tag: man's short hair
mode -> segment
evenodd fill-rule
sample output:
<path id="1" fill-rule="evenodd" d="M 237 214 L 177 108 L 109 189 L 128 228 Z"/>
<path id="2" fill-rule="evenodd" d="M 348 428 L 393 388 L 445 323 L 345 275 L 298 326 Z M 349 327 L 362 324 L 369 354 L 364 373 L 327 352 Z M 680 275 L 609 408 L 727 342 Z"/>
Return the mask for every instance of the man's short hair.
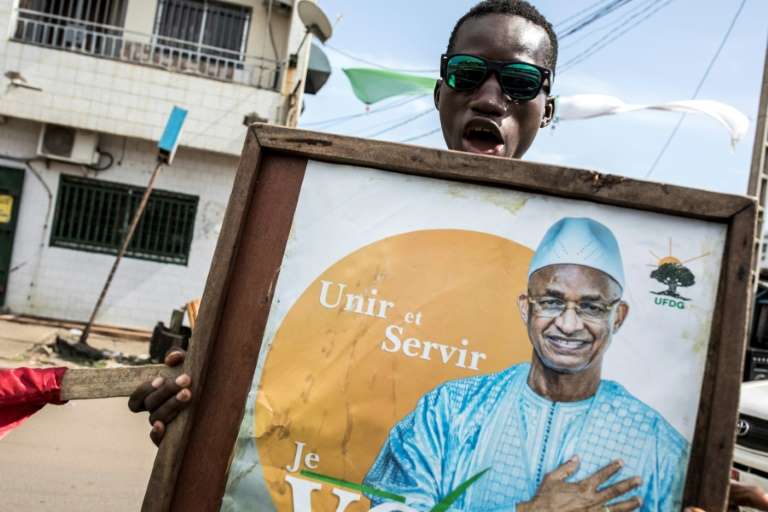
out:
<path id="1" fill-rule="evenodd" d="M 447 49 L 447 53 L 453 52 L 458 31 L 462 24 L 467 20 L 490 14 L 502 14 L 519 16 L 543 28 L 549 37 L 550 41 L 550 50 L 547 54 L 546 59 L 546 65 L 553 71 L 555 70 L 558 54 L 558 43 L 557 36 L 552 26 L 542 14 L 532 5 L 524 0 L 483 0 L 472 8 L 463 16 L 458 20 L 450 36 Z"/>

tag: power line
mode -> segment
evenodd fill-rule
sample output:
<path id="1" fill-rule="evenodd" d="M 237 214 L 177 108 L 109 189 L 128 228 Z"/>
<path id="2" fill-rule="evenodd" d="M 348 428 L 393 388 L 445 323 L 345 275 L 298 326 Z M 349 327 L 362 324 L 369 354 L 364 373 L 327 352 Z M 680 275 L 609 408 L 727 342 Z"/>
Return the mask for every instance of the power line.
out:
<path id="1" fill-rule="evenodd" d="M 373 138 L 393 130 L 410 123 L 418 119 L 434 112 L 432 109 L 430 109 L 419 113 L 403 121 L 378 131 L 375 133 L 366 136 L 369 138 Z"/>
<path id="2" fill-rule="evenodd" d="M 393 104 L 384 106 L 361 113 L 351 114 L 303 124 L 302 127 L 319 127 L 322 125 L 328 125 L 321 128 L 327 128 L 333 125 L 340 124 L 355 119 L 395 109 L 420 99 L 430 96 L 426 94 L 417 96 L 409 97 L 403 101 L 400 101 Z"/>
<path id="3" fill-rule="evenodd" d="M 439 132 L 443 129 L 440 127 L 421 134 L 404 139 L 398 141 L 398 142 L 403 143 L 411 142 L 417 140 L 421 139 Z"/>
<path id="4" fill-rule="evenodd" d="M 598 0 L 598 1 L 583 9 L 554 24 L 553 27 L 556 28 L 561 26 L 573 19 L 585 13 L 602 4 L 608 3 L 613 0 Z"/>
<path id="5" fill-rule="evenodd" d="M 402 121 L 406 121 L 412 119 L 414 115 L 414 110 L 409 110 L 409 111 L 395 118 L 391 118 L 381 122 L 363 127 L 368 132 L 360 136 L 365 137 L 369 137 L 369 133 L 375 133 L 384 128 L 388 128 L 393 125 L 400 123 Z M 426 111 L 424 110 L 419 110 L 416 116 Z M 432 110 L 431 108 L 426 110 Z"/>
<path id="6" fill-rule="evenodd" d="M 335 47 L 327 43 L 325 43 L 324 47 L 328 48 L 346 57 L 359 62 L 381 69 L 395 72 L 412 73 L 435 73 L 439 72 L 439 69 L 408 69 L 388 67 L 372 61 L 357 56 L 347 51 Z"/>
<path id="7" fill-rule="evenodd" d="M 738 8 L 715 53 L 709 63 L 695 90 L 691 99 L 695 99 L 698 95 L 703 85 L 707 79 L 713 67 L 731 34 L 734 27 L 747 1 L 743 0 Z M 648 171 L 645 176 L 646 179 L 651 176 L 655 170 L 658 164 L 670 146 L 672 141 L 676 135 L 687 115 L 688 114 L 682 114 L 667 140 Z"/>
<path id="8" fill-rule="evenodd" d="M 578 64 L 586 60 L 647 20 L 675 0 L 667 0 L 659 4 L 656 8 L 651 10 L 644 16 L 631 25 L 626 26 L 631 22 L 639 17 L 644 12 L 637 12 L 594 43 L 589 47 L 562 65 L 560 72 L 561 75 L 569 69 Z M 623 31 L 619 29 L 626 27 Z"/>
<path id="9" fill-rule="evenodd" d="M 563 39 L 578 32 L 614 11 L 628 4 L 634 0 L 612 0 L 609 4 L 590 14 L 561 30 L 558 34 L 559 39 Z"/>
<path id="10" fill-rule="evenodd" d="M 208 131 L 212 128 L 217 125 L 228 116 L 237 110 L 245 106 L 250 101 L 256 98 L 257 94 L 253 93 L 239 102 L 235 102 L 231 108 L 226 111 L 219 117 L 205 126 L 205 127 L 187 141 L 186 145 L 191 145 L 192 142 L 205 135 L 209 135 Z"/>
<path id="11" fill-rule="evenodd" d="M 628 18 L 639 11 L 643 11 L 644 9 L 657 2 L 659 0 L 647 0 L 639 5 L 638 5 L 636 9 L 628 11 L 627 16 L 622 17 L 617 20 L 613 20 L 573 40 L 569 40 L 564 44 L 559 47 L 563 50 L 577 45 L 579 43 L 601 32 L 609 31 L 615 28 Z"/>

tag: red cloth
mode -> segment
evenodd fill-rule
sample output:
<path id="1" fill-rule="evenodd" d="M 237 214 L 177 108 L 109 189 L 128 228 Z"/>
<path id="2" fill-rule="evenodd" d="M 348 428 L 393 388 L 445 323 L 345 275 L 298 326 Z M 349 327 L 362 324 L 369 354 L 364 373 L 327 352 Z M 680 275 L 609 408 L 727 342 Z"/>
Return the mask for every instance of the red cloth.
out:
<path id="1" fill-rule="evenodd" d="M 0 439 L 17 426 L 48 403 L 61 404 L 66 402 L 60 399 L 61 382 L 67 368 L 62 367 L 44 369 L 18 368 L 7 370 L 0 370 Z"/>

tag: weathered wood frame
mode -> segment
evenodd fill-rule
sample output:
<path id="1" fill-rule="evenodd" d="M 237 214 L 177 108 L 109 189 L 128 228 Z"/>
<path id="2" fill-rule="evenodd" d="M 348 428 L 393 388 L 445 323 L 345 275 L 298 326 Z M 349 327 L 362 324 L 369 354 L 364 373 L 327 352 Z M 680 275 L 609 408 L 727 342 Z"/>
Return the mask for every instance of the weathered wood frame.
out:
<path id="1" fill-rule="evenodd" d="M 588 171 L 507 159 L 487 157 L 254 124 L 249 131 L 203 297 L 199 318 L 184 368 L 193 378 L 194 401 L 169 428 L 154 465 L 142 511 L 219 510 L 226 482 L 227 471 L 255 367 L 279 271 L 308 159 L 356 165 L 409 174 L 489 185 L 716 222 L 727 224 L 727 239 L 719 287 L 684 498 L 685 505 L 696 505 L 710 512 L 725 510 L 746 334 L 750 273 L 753 262 L 752 244 L 756 219 L 756 204 L 753 199 L 636 180 Z"/>

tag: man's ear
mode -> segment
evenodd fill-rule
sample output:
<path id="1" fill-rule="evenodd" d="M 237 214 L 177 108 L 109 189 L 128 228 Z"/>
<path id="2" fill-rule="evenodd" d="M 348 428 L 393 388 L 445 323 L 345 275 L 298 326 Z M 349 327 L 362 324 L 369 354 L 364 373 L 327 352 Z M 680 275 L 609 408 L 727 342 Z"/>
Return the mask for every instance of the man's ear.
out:
<path id="1" fill-rule="evenodd" d="M 528 325 L 529 311 L 530 303 L 526 294 L 520 294 L 517 299 L 517 303 L 522 320 L 525 325 Z"/>
<path id="2" fill-rule="evenodd" d="M 434 102 L 435 106 L 439 111 L 439 105 L 440 91 L 442 83 L 442 79 L 438 79 L 436 82 L 433 94 Z"/>
<path id="3" fill-rule="evenodd" d="M 617 332 L 624 322 L 628 314 L 629 310 L 629 306 L 626 302 L 622 301 L 617 306 L 616 313 L 614 317 L 613 324 L 613 333 Z"/>
<path id="4" fill-rule="evenodd" d="M 541 128 L 547 127 L 553 120 L 555 115 L 555 97 L 549 95 L 546 100 L 544 112 L 541 124 Z"/>

